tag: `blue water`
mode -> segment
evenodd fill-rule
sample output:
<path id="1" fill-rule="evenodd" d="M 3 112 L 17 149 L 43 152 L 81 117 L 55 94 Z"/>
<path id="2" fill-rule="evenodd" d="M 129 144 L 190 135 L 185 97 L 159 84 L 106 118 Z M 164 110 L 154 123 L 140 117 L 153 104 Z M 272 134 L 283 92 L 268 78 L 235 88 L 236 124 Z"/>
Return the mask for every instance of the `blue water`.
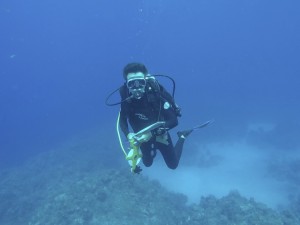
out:
<path id="1" fill-rule="evenodd" d="M 116 142 L 114 130 L 118 107 L 110 108 L 104 104 L 106 96 L 122 84 L 122 68 L 129 62 L 136 61 L 145 63 L 150 73 L 171 75 L 176 81 L 176 100 L 183 110 L 183 116 L 180 120 L 180 128 L 186 128 L 213 118 L 215 122 L 211 128 L 201 134 L 201 140 L 208 143 L 225 142 L 233 142 L 245 138 L 251 124 L 272 124 L 271 132 L 260 132 L 256 130 L 248 141 L 255 146 L 265 146 L 272 151 L 288 152 L 298 152 L 300 147 L 298 139 L 300 132 L 300 94 L 299 90 L 300 82 L 300 2 L 295 0 L 280 1 L 276 0 L 233 0 L 229 1 L 213 0 L 189 0 L 127 0 L 53 1 L 47 0 L 43 1 L 31 0 L 25 1 L 1 0 L 0 8 L 0 168 L 8 167 L 20 164 L 40 152 L 49 150 L 82 131 L 97 129 L 110 132 L 111 142 Z M 165 85 L 169 85 L 168 81 L 162 80 Z M 113 98 L 118 101 L 118 95 Z"/>

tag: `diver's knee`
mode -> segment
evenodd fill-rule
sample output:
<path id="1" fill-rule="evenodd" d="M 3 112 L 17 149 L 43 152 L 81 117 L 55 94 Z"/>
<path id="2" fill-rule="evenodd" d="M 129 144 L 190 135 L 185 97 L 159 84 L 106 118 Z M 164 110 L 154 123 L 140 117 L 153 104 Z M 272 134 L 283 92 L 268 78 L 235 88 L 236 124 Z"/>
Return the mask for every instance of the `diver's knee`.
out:
<path id="1" fill-rule="evenodd" d="M 149 167 L 153 164 L 153 160 L 143 160 L 143 163 L 145 167 Z"/>
<path id="2" fill-rule="evenodd" d="M 168 168 L 171 169 L 175 170 L 178 166 L 178 162 L 174 162 L 176 163 L 171 163 L 167 164 Z"/>

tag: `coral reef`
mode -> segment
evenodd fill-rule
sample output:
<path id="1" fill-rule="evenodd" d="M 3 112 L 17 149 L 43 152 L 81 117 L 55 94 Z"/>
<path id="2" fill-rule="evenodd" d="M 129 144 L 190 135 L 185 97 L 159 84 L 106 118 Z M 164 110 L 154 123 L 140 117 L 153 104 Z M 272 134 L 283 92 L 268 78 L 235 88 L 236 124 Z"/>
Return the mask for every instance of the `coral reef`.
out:
<path id="1" fill-rule="evenodd" d="M 87 225 L 121 225 L 132 224 L 157 225 L 192 224 L 219 225 L 293 225 L 300 224 L 299 199 L 295 201 L 295 207 L 290 211 L 277 212 L 252 199 L 243 198 L 237 191 L 232 191 L 226 196 L 219 199 L 213 196 L 202 197 L 199 204 L 187 205 L 187 199 L 184 195 L 167 191 L 157 181 L 153 181 L 142 175 L 134 175 L 129 172 L 128 168 L 108 167 L 107 159 L 104 152 L 99 151 L 91 146 L 81 145 L 71 147 L 41 154 L 26 164 L 12 170 L 2 171 L 0 175 L 0 225 L 7 225 L 74 225 L 82 224 Z"/>

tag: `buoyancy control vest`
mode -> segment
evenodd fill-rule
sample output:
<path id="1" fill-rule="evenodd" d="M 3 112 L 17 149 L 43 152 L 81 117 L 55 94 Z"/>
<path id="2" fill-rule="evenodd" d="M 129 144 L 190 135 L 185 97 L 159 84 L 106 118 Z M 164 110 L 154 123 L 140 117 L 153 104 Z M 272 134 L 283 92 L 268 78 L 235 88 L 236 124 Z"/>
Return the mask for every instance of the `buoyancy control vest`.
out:
<path id="1" fill-rule="evenodd" d="M 146 83 L 145 94 L 149 103 L 154 105 L 155 108 L 159 108 L 161 100 L 170 104 L 171 108 L 178 117 L 182 116 L 181 115 L 181 111 L 180 107 L 176 104 L 174 99 L 170 93 L 166 91 L 166 89 L 156 80 L 154 76 L 148 75 L 146 77 Z M 130 97 L 130 94 L 128 89 L 126 85 L 126 83 L 124 83 L 124 84 L 120 89 L 120 93 L 122 100 L 128 99 L 125 101 L 130 104 L 132 100 Z"/>

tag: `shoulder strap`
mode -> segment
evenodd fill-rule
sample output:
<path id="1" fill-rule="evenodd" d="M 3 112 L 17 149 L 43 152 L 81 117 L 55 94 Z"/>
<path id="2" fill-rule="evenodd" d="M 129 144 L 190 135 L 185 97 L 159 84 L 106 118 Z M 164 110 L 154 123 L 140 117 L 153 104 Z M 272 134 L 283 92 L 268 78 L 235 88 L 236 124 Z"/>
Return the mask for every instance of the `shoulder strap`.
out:
<path id="1" fill-rule="evenodd" d="M 153 91 L 156 98 L 162 99 L 170 103 L 172 108 L 176 114 L 176 115 L 180 117 L 181 115 L 181 110 L 175 102 L 175 101 L 171 94 L 156 80 L 154 76 L 148 75 L 146 78 L 149 85 L 152 90 Z"/>
<path id="2" fill-rule="evenodd" d="M 147 83 L 148 83 L 150 88 L 152 89 L 150 90 L 156 93 L 159 93 L 160 91 L 160 86 L 158 82 L 155 78 L 154 76 L 148 75 L 146 77 Z"/>

